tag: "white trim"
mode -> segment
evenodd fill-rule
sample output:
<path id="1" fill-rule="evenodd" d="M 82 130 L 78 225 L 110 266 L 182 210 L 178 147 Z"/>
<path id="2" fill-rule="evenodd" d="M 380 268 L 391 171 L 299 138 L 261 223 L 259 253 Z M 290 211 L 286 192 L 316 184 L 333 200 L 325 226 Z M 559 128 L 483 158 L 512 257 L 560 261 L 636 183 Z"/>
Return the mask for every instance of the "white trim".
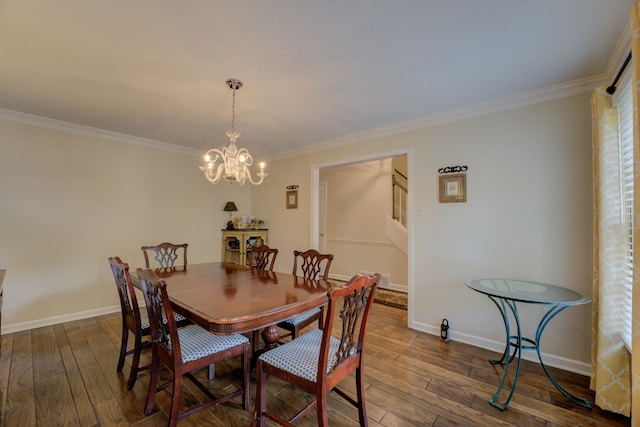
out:
<path id="1" fill-rule="evenodd" d="M 405 155 L 407 156 L 407 167 L 408 189 L 407 203 L 408 241 L 407 254 L 408 262 L 408 269 L 407 273 L 408 281 L 406 289 L 397 287 L 392 289 L 407 292 L 408 296 L 408 311 L 407 326 L 411 327 L 413 312 L 413 302 L 411 297 L 413 294 L 414 272 L 413 249 L 414 242 L 413 229 L 415 222 L 415 218 L 413 210 L 414 185 L 413 168 L 413 149 L 409 147 L 401 149 L 378 153 L 374 153 L 362 156 L 317 164 L 312 164 L 310 169 L 311 177 L 311 214 L 310 239 L 312 248 L 317 248 L 319 243 L 319 180 L 320 170 L 323 168 L 363 162 Z"/>
<path id="2" fill-rule="evenodd" d="M 373 241 L 357 240 L 347 239 L 331 238 L 327 237 L 326 240 L 333 243 L 340 244 L 356 245 L 369 246 L 376 246 L 393 247 L 397 246 L 391 242 L 387 241 Z"/>
<path id="3" fill-rule="evenodd" d="M 520 93 L 501 98 L 491 100 L 481 103 L 450 110 L 428 116 L 423 118 L 396 123 L 367 131 L 344 136 L 330 140 L 304 146 L 285 151 L 271 158 L 271 160 L 282 159 L 308 153 L 394 135 L 415 130 L 488 114 L 531 105 L 593 91 L 597 87 L 607 83 L 608 77 L 603 74 L 566 83 Z"/>
<path id="4" fill-rule="evenodd" d="M 631 18 L 630 15 L 617 42 L 612 54 L 609 59 L 606 72 L 609 82 L 612 82 L 625 60 L 631 49 Z"/>
<path id="5" fill-rule="evenodd" d="M 589 377 L 591 376 L 591 364 L 570 359 L 564 357 L 542 352 L 541 355 L 546 366 L 553 367 Z M 449 336 L 451 340 L 494 351 L 500 355 L 504 352 L 505 346 L 505 342 L 494 341 L 463 333 L 453 332 L 449 328 Z M 441 328 L 439 325 L 435 326 L 416 322 L 410 322 L 409 328 L 428 333 L 432 335 L 440 336 Z M 534 351 L 524 351 L 521 359 L 539 363 L 536 352 Z"/>
<path id="6" fill-rule="evenodd" d="M 3 323 L 1 333 L 2 335 L 17 332 L 58 324 L 66 322 L 85 319 L 111 313 L 118 312 L 121 310 L 119 305 L 97 309 L 57 316 L 25 322 L 6 325 Z"/>
<path id="7" fill-rule="evenodd" d="M 119 142 L 150 148 L 159 149 L 189 155 L 195 155 L 199 156 L 202 154 L 200 150 L 155 140 L 128 135 L 72 123 L 0 108 L 0 120 L 4 120 L 19 123 L 61 131 L 81 135 L 112 140 Z"/>
<path id="8" fill-rule="evenodd" d="M 381 282 L 378 286 L 383 289 L 385 289 L 408 293 L 408 286 L 406 285 L 399 284 L 388 281 L 385 283 Z M 329 274 L 329 280 L 334 280 L 346 283 L 351 279 L 351 277 L 342 275 L 333 274 Z"/>
<path id="9" fill-rule="evenodd" d="M 595 76 L 544 88 L 524 92 L 472 105 L 437 113 L 423 118 L 396 123 L 367 131 L 344 136 L 314 144 L 306 145 L 278 153 L 267 160 L 271 161 L 306 154 L 330 148 L 342 146 L 382 137 L 398 134 L 428 127 L 492 113 L 566 97 L 590 91 L 599 86 L 607 83 L 611 79 L 604 74 L 600 74 Z M 197 149 L 145 138 L 137 137 L 91 127 L 0 108 L 0 120 L 5 120 L 64 131 L 72 133 L 113 140 L 125 143 L 175 152 L 183 154 L 201 156 L 201 151 Z"/>

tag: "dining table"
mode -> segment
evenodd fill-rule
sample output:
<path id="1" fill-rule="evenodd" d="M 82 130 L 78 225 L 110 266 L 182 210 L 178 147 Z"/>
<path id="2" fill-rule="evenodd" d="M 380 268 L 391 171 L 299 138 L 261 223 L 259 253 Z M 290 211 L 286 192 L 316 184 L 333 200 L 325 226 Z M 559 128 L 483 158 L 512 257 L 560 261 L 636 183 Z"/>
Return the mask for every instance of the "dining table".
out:
<path id="1" fill-rule="evenodd" d="M 218 262 L 190 264 L 183 269 L 156 271 L 157 277 L 166 282 L 168 294 L 173 310 L 181 314 L 194 323 L 214 333 L 222 334 L 243 333 L 261 330 L 265 345 L 263 351 L 276 347 L 280 336 L 277 323 L 299 314 L 327 303 L 327 290 L 334 285 L 329 280 L 308 280 L 291 274 L 255 269 L 238 264 Z M 135 286 L 141 288 L 136 274 L 131 276 Z"/>

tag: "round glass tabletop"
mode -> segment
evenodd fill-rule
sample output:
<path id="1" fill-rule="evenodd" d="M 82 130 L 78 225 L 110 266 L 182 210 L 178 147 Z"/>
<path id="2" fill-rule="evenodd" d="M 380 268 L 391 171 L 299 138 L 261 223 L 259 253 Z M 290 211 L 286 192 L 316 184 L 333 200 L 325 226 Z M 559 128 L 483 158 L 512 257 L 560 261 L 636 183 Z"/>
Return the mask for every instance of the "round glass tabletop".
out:
<path id="1" fill-rule="evenodd" d="M 559 286 L 523 280 L 492 278 L 468 280 L 465 284 L 470 288 L 476 291 L 490 296 L 523 302 L 543 304 L 566 305 L 566 306 L 584 304 L 590 302 L 582 293 Z"/>

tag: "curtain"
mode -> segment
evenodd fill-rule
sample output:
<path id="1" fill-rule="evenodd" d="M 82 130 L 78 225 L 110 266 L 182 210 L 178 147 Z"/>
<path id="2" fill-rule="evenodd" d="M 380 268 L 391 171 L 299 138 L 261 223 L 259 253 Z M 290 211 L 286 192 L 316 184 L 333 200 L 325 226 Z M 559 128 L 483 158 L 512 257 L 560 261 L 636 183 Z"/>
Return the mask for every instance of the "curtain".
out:
<path id="1" fill-rule="evenodd" d="M 632 328 L 632 353 L 630 359 L 628 353 L 615 334 L 612 322 L 617 304 L 616 284 L 619 280 L 616 275 L 619 267 L 616 263 L 625 238 L 619 230 L 613 217 L 620 215 L 616 208 L 618 190 L 616 186 L 617 172 L 610 169 L 617 161 L 617 153 L 612 153 L 608 146 L 614 146 L 618 131 L 616 113 L 611 104 L 610 96 L 601 87 L 596 90 L 592 98 L 593 171 L 594 231 L 593 315 L 592 324 L 592 370 L 591 387 L 596 393 L 596 404 L 606 410 L 626 415 L 640 414 L 640 285 L 640 245 L 640 149 L 640 139 L 638 97 L 640 70 L 640 6 L 636 3 L 631 7 L 632 60 L 631 64 L 633 103 L 633 158 L 634 201 L 633 238 L 635 249 L 633 253 Z"/>
<path id="2" fill-rule="evenodd" d="M 618 124 L 617 113 L 611 104 L 611 96 L 607 94 L 604 86 L 595 90 L 592 99 L 592 150 L 594 219 L 593 236 L 594 241 L 592 317 L 592 372 L 590 388 L 596 392 L 596 404 L 603 409 L 629 416 L 631 407 L 630 364 L 628 353 L 623 342 L 617 334 L 620 327 L 617 314 L 619 297 L 623 292 L 619 287 L 622 282 L 620 275 L 623 270 L 624 246 L 626 235 L 624 224 L 620 221 L 618 143 Z"/>
<path id="3" fill-rule="evenodd" d="M 636 2 L 632 7 L 631 17 L 632 49 L 632 63 L 633 79 L 632 77 L 634 132 L 633 141 L 634 163 L 634 223 L 633 238 L 636 248 L 633 253 L 633 264 L 634 268 L 633 276 L 632 321 L 632 346 L 633 350 L 632 357 L 632 413 L 640 415 L 640 286 L 636 286 L 640 281 L 640 251 L 636 246 L 640 239 L 640 147 L 639 110 L 638 105 L 639 99 L 637 93 L 640 86 L 637 80 L 640 76 L 640 7 Z"/>

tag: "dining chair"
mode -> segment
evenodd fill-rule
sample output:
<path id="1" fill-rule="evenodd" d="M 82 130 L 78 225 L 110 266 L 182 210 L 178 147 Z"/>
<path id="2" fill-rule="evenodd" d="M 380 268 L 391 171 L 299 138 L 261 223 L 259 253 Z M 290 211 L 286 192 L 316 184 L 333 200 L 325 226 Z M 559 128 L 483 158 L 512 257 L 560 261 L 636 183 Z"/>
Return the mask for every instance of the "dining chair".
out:
<path id="1" fill-rule="evenodd" d="M 118 374 L 123 369 L 126 356 L 133 355 L 129 377 L 127 384 L 127 389 L 131 391 L 136 381 L 138 372 L 149 369 L 150 365 L 139 367 L 140 356 L 142 349 L 150 347 L 150 341 L 142 342 L 143 337 L 150 335 L 150 327 L 148 317 L 146 310 L 140 310 L 138 304 L 135 290 L 132 283 L 129 271 L 129 266 L 118 257 L 110 257 L 108 260 L 113 274 L 118 292 L 121 307 L 122 327 L 120 353 L 117 368 Z M 133 349 L 127 350 L 128 344 L 129 330 L 134 334 Z"/>
<path id="2" fill-rule="evenodd" d="M 322 329 L 316 329 L 260 355 L 257 362 L 256 375 L 257 384 L 255 416 L 251 426 L 265 427 L 267 418 L 281 425 L 289 426 L 312 408 L 316 408 L 318 426 L 324 427 L 328 426 L 327 403 L 328 395 L 333 391 L 357 408 L 360 426 L 368 426 L 365 403 L 364 364 L 364 355 L 367 326 L 376 289 L 381 277 L 380 273 L 370 276 L 357 274 L 343 287 L 330 288 L 328 292 L 327 319 Z M 274 376 L 292 385 L 315 395 L 313 400 L 287 421 L 267 409 L 268 378 Z M 356 399 L 338 387 L 343 380 L 351 375 L 355 371 Z"/>
<path id="3" fill-rule="evenodd" d="M 148 315 L 146 308 L 141 310 L 138 304 L 136 291 L 130 276 L 129 265 L 125 263 L 118 257 L 111 257 L 108 259 L 114 277 L 120 301 L 122 320 L 122 327 L 120 353 L 117 368 L 118 374 L 123 369 L 126 356 L 133 355 L 131 363 L 131 369 L 127 385 L 128 390 L 133 389 L 139 372 L 149 369 L 151 365 L 139 366 L 140 358 L 142 350 L 151 347 L 151 341 L 143 341 L 143 338 L 150 335 L 150 327 Z M 174 319 L 179 327 L 185 326 L 192 323 L 179 313 L 174 313 Z M 133 348 L 128 350 L 128 342 L 129 332 L 134 333 L 134 339 Z M 165 323 L 167 319 L 162 319 Z"/>
<path id="4" fill-rule="evenodd" d="M 157 272 L 164 272 L 175 271 L 179 269 L 186 270 L 187 268 L 187 251 L 188 245 L 187 243 L 179 244 L 165 242 L 157 245 L 142 246 L 141 249 L 143 252 L 145 260 L 145 267 L 150 268 L 150 262 L 149 255 L 152 254 L 158 266 L 155 270 Z M 182 260 L 180 264 L 180 253 L 182 253 Z"/>
<path id="5" fill-rule="evenodd" d="M 278 249 L 274 248 L 270 248 L 269 246 L 262 244 L 264 245 L 256 246 L 252 247 L 251 251 L 249 264 L 252 268 L 260 270 L 264 270 L 273 271 L 274 266 L 276 257 L 278 253 Z"/>
<path id="6" fill-rule="evenodd" d="M 152 413 L 157 392 L 172 385 L 172 397 L 169 415 L 169 426 L 175 426 L 178 420 L 229 400 L 238 396 L 242 396 L 243 409 L 250 410 L 250 383 L 249 340 L 241 334 L 216 335 L 198 325 L 194 324 L 178 329 L 173 318 L 173 310 L 168 296 L 166 282 L 158 278 L 152 269 L 137 269 L 147 308 L 151 332 L 152 358 L 148 397 L 145 408 L 145 416 Z M 195 377 L 194 373 L 217 362 L 239 356 L 241 361 L 242 386 L 222 396 L 216 397 L 207 386 Z M 194 383 L 210 400 L 191 407 L 181 412 L 179 411 L 183 388 L 183 381 L 185 377 Z M 158 386 L 160 368 L 163 365 L 172 371 L 172 379 Z M 168 319 L 165 327 L 162 318 Z"/>
<path id="7" fill-rule="evenodd" d="M 273 271 L 275 262 L 278 252 L 278 248 L 271 248 L 264 244 L 252 247 L 249 260 L 249 264 L 252 269 L 267 271 Z M 260 330 L 258 329 L 252 331 L 251 335 L 252 349 L 252 353 L 254 353 L 260 348 Z"/>
<path id="8" fill-rule="evenodd" d="M 293 275 L 297 276 L 300 270 L 303 278 L 309 280 L 328 280 L 329 271 L 334 254 L 323 254 L 314 249 L 310 249 L 306 251 L 300 251 L 294 250 L 294 254 Z M 300 333 L 300 331 L 317 320 L 319 328 L 322 328 L 323 320 L 323 307 L 319 307 L 305 312 L 278 323 L 278 327 L 287 330 L 287 334 L 282 335 L 282 338 L 290 336 L 294 340 Z"/>

